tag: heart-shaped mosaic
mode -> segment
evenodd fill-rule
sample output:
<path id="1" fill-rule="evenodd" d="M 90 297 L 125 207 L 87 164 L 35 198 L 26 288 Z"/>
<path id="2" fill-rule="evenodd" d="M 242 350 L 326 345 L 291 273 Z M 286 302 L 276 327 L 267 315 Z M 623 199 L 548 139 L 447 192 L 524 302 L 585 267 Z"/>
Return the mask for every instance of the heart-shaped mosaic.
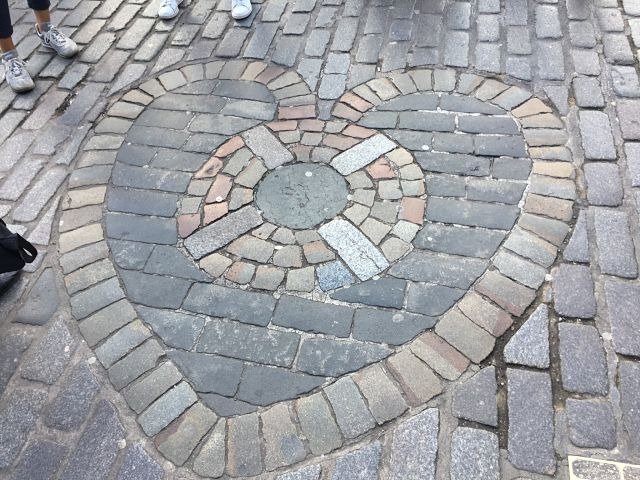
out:
<path id="1" fill-rule="evenodd" d="M 397 371 L 397 360 L 409 350 L 445 379 L 455 379 L 471 361 L 480 362 L 490 354 L 498 338 L 532 302 L 568 230 L 576 188 L 568 177 L 557 179 L 550 171 L 569 159 L 563 125 L 545 104 L 524 90 L 473 75 L 444 71 L 417 70 L 393 78 L 372 80 L 341 97 L 329 119 L 317 119 L 315 98 L 297 74 L 261 64 L 212 63 L 167 73 L 128 94 L 111 108 L 114 116 L 137 111 L 116 158 L 106 200 L 106 235 L 119 278 L 136 313 L 131 314 L 116 292 L 100 308 L 83 308 L 78 294 L 72 302 L 83 331 L 117 387 L 138 414 L 144 430 L 154 436 L 177 416 L 162 417 L 158 403 L 170 393 L 190 405 L 198 398 L 220 416 L 251 414 L 275 403 L 295 399 L 325 388 L 338 378 L 386 358 L 390 371 Z M 172 379 L 151 394 L 144 393 L 158 369 L 172 369 Z M 171 360 L 137 381 L 165 355 Z"/>

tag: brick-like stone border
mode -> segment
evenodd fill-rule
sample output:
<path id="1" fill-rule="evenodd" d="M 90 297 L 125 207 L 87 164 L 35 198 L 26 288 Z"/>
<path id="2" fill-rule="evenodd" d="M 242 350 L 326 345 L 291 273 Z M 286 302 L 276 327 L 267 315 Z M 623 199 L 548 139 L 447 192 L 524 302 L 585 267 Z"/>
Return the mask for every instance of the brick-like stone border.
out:
<path id="1" fill-rule="evenodd" d="M 313 455 L 322 455 L 353 443 L 376 428 L 403 415 L 409 407 L 420 407 L 443 390 L 442 382 L 435 372 L 445 380 L 456 380 L 472 362 L 479 362 L 491 352 L 497 338 L 533 303 L 536 291 L 503 275 L 494 264 L 437 324 L 434 332 L 425 332 L 385 360 L 343 377 L 313 394 L 231 419 L 220 419 L 203 404 L 175 366 L 163 358 L 164 351 L 151 332 L 139 319 L 117 280 L 104 237 L 100 206 L 105 202 L 106 184 L 69 190 L 64 199 L 59 243 L 60 261 L 71 300 L 72 311 L 90 347 L 104 350 L 101 359 L 114 385 L 137 415 L 139 423 L 169 461 L 181 466 L 192 458 L 194 472 L 212 478 L 253 476 L 300 462 Z M 507 110 L 521 124 L 535 175 L 517 224 L 521 235 L 509 249 L 521 255 L 525 264 L 539 252 L 552 262 L 569 229 L 574 203 L 557 192 L 574 174 L 563 125 L 549 106 L 522 88 L 471 74 L 445 70 L 421 69 L 372 80 L 343 95 L 332 111 L 336 117 L 357 121 L 363 113 L 388 99 L 418 91 L 452 92 L 471 96 Z M 280 101 L 299 95 L 293 87 L 289 98 L 283 90 L 295 85 L 307 88 L 299 75 L 261 62 L 220 61 L 186 66 L 145 82 L 111 105 L 106 118 L 129 126 L 152 100 L 189 82 L 210 78 L 254 80 L 267 85 Z M 96 131 L 84 144 L 78 168 L 112 164 L 125 134 L 101 134 Z M 278 120 L 316 118 L 316 103 L 278 107 Z M 81 208 L 83 220 L 64 214 Z M 272 88 L 285 78 L 286 87 Z M 131 334 L 121 335 L 123 326 Z M 307 440 L 306 444 L 300 440 L 300 432 Z M 487 351 L 477 349 L 485 344 Z"/>

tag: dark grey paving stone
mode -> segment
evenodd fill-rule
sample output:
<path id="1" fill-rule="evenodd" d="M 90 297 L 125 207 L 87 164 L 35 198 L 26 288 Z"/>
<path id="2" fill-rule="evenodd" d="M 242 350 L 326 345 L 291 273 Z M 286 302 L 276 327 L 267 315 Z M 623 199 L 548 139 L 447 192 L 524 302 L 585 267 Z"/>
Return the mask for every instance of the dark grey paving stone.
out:
<path id="1" fill-rule="evenodd" d="M 149 165 L 157 150 L 157 148 L 148 146 L 124 143 L 117 153 L 116 160 L 119 162 L 135 166 L 142 166 Z"/>
<path id="2" fill-rule="evenodd" d="M 299 330 L 345 337 L 349 336 L 353 319 L 354 309 L 349 307 L 334 305 L 308 300 L 293 296 L 283 295 L 279 300 L 272 320 L 274 324 Z"/>
<path id="3" fill-rule="evenodd" d="M 390 467 L 390 479 L 399 480 L 409 478 L 418 478 L 428 480 L 435 479 L 436 459 L 438 449 L 439 415 L 437 409 L 431 408 L 401 423 L 396 429 L 393 437 L 391 462 Z"/>
<path id="4" fill-rule="evenodd" d="M 508 405 L 509 418 L 508 441 L 508 459 L 517 468 L 532 472 L 544 474 L 554 474 L 556 467 L 556 463 L 553 444 L 554 434 L 554 414 L 550 378 L 548 373 L 511 369 L 507 369 Z"/>
<path id="5" fill-rule="evenodd" d="M 482 101 L 473 97 L 450 94 L 443 94 L 440 99 L 440 108 L 449 111 L 469 113 L 480 113 L 490 115 L 498 115 L 506 113 L 504 110 L 498 107 Z M 487 118 L 485 117 L 474 117 L 477 118 Z"/>
<path id="6" fill-rule="evenodd" d="M 90 346 L 94 346 L 109 335 L 135 319 L 136 314 L 133 308 L 126 299 L 122 299 L 97 312 L 84 320 L 79 325 L 80 330 L 85 339 Z"/>
<path id="7" fill-rule="evenodd" d="M 490 258 L 495 252 L 505 236 L 504 232 L 478 228 L 463 228 L 452 225 L 434 224 L 428 223 L 417 235 L 413 243 L 418 248 L 455 255 L 459 255 L 483 258 Z"/>
<path id="8" fill-rule="evenodd" d="M 511 338 L 504 348 L 503 353 L 505 361 L 509 363 L 540 368 L 549 368 L 549 326 L 548 307 L 542 303 L 536 309 Z"/>
<path id="9" fill-rule="evenodd" d="M 517 180 L 524 180 L 528 179 L 531 169 L 531 160 L 526 158 L 517 158 L 501 157 L 493 160 L 492 171 L 493 178 L 501 178 Z"/>
<path id="10" fill-rule="evenodd" d="M 56 382 L 64 370 L 76 346 L 76 341 L 70 333 L 62 319 L 58 319 L 53 324 L 45 336 L 36 344 L 32 348 L 23 362 L 20 369 L 21 377 L 31 380 L 45 383 L 50 385 Z"/>
<path id="11" fill-rule="evenodd" d="M 374 480 L 378 478 L 378 472 L 382 451 L 382 446 L 378 441 L 346 455 L 342 456 L 337 459 L 335 469 L 332 480 Z"/>
<path id="12" fill-rule="evenodd" d="M 36 325 L 44 325 L 53 315 L 57 309 L 59 304 L 59 299 L 55 273 L 53 269 L 47 268 L 42 273 L 29 293 L 26 302 L 21 306 L 16 315 L 14 321 L 21 323 Z"/>
<path id="13" fill-rule="evenodd" d="M 636 285 L 625 284 L 608 280 L 605 284 L 605 292 L 608 309 L 608 317 L 611 324 L 611 332 L 613 339 L 613 344 L 615 351 L 621 354 L 635 356 L 640 356 L 640 337 L 638 333 L 640 330 L 640 304 L 637 299 L 640 298 L 640 288 Z"/>
<path id="14" fill-rule="evenodd" d="M 189 172 L 195 172 L 202 166 L 209 157 L 210 156 L 198 153 L 193 153 L 182 150 L 159 148 L 157 154 L 151 164 L 152 167 L 160 169 L 177 170 Z M 176 158 L 179 158 L 179 163 L 176 165 Z"/>
<path id="15" fill-rule="evenodd" d="M 236 398 L 242 401 L 257 405 L 268 405 L 280 401 L 295 398 L 314 389 L 323 383 L 324 378 L 289 371 L 281 368 L 252 365 L 247 365 L 243 374 L 242 379 Z M 273 388 L 277 384 L 277 389 Z"/>
<path id="16" fill-rule="evenodd" d="M 388 356 L 392 351 L 383 345 L 371 344 L 350 340 L 342 340 L 326 338 L 310 338 L 302 341 L 296 363 L 297 369 L 315 375 L 337 377 L 349 372 L 358 370 L 366 365 L 380 360 Z"/>
<path id="17" fill-rule="evenodd" d="M 249 129 L 260 122 L 257 120 L 242 118 L 230 115 L 216 114 L 203 114 L 196 116 L 189 126 L 189 131 L 196 133 L 206 133 L 220 135 L 234 135 Z"/>
<path id="18" fill-rule="evenodd" d="M 623 426 L 630 438 L 632 444 L 635 449 L 640 448 L 640 417 L 636 414 L 640 408 L 640 365 L 636 362 L 626 361 L 622 361 L 619 366 L 619 388 L 621 395 L 621 403 Z"/>
<path id="19" fill-rule="evenodd" d="M 566 264 L 562 264 L 556 272 L 553 283 L 554 303 L 554 309 L 560 315 L 569 317 L 586 318 L 593 318 L 596 313 L 596 303 L 594 291 L 594 285 L 589 268 L 586 266 Z"/>
<path id="20" fill-rule="evenodd" d="M 429 110 L 435 111 L 438 103 L 438 96 L 433 93 L 426 93 L 421 92 L 400 96 L 376 106 L 376 110 L 381 111 L 406 111 Z"/>
<path id="21" fill-rule="evenodd" d="M 118 443 L 125 437 L 125 431 L 119 420 L 115 408 L 108 402 L 103 399 L 99 404 L 81 436 L 76 450 L 72 453 L 62 477 L 65 480 L 83 480 L 87 478 L 103 479 L 107 477 L 119 451 Z"/>
<path id="22" fill-rule="evenodd" d="M 259 407 L 233 398 L 225 397 L 217 394 L 209 393 L 200 394 L 201 400 L 217 414 L 221 416 L 228 417 L 247 414 L 256 411 Z"/>
<path id="23" fill-rule="evenodd" d="M 190 281 L 166 276 L 152 275 L 134 271 L 121 270 L 119 273 L 125 287 L 129 300 L 149 307 L 166 308 L 179 308 L 192 284 Z"/>
<path id="24" fill-rule="evenodd" d="M 452 479 L 457 479 L 498 480 L 500 476 L 500 469 L 499 462 L 500 452 L 497 434 L 478 429 L 463 427 L 458 427 L 453 433 L 451 444 L 451 466 L 450 470 Z"/>
<path id="25" fill-rule="evenodd" d="M 224 317 L 246 323 L 265 326 L 269 323 L 277 301 L 271 296 L 266 294 L 242 291 L 230 288 L 207 284 L 195 284 L 191 289 L 184 302 L 183 309 L 216 317 Z"/>
<path id="26" fill-rule="evenodd" d="M 14 332 L 3 334 L 0 338 L 0 397 L 4 391 L 7 384 L 15 371 L 19 366 L 22 355 L 32 342 L 32 337 L 24 333 Z"/>
<path id="27" fill-rule="evenodd" d="M 147 243 L 124 241 L 126 240 L 109 240 L 109 246 L 111 250 L 111 255 L 116 264 L 120 267 L 125 269 L 140 270 L 144 267 L 154 247 L 154 245 Z"/>
<path id="28" fill-rule="evenodd" d="M 217 355 L 211 355 L 202 353 L 186 352 L 177 350 L 167 352 L 169 357 L 184 374 L 193 385 L 196 391 L 205 393 L 210 392 L 230 396 L 236 393 L 241 378 L 243 366 L 242 362 L 234 359 L 225 358 Z"/>
<path id="29" fill-rule="evenodd" d="M 141 443 L 137 443 L 128 446 L 124 455 L 124 460 L 116 478 L 118 480 L 162 480 L 165 475 L 164 469 L 156 460 L 147 453 Z"/>
<path id="30" fill-rule="evenodd" d="M 629 228 L 628 216 L 624 211 L 594 207 L 594 220 L 596 235 L 596 241 L 598 249 L 598 260 L 602 273 L 628 278 L 636 278 L 638 274 L 638 268 L 635 256 L 635 252 Z"/>
<path id="31" fill-rule="evenodd" d="M 265 86 L 260 83 L 234 80 L 219 80 L 213 91 L 213 94 L 223 97 L 239 99 L 244 99 L 270 103 L 275 100 L 270 90 Z"/>
<path id="32" fill-rule="evenodd" d="M 65 446 L 49 441 L 37 440 L 26 447 L 23 453 L 20 461 L 15 468 L 11 477 L 12 480 L 22 480 L 27 479 L 50 480 L 54 478 L 63 461 L 67 451 Z"/>
<path id="33" fill-rule="evenodd" d="M 614 449 L 617 443 L 616 430 L 616 422 L 614 417 L 613 408 L 609 402 L 596 400 L 579 400 L 568 398 L 566 402 L 566 411 L 569 430 L 569 438 L 574 445 L 585 448 L 597 448 Z"/>
<path id="34" fill-rule="evenodd" d="M 197 401 L 197 395 L 191 388 L 189 384 L 183 381 L 173 388 L 165 393 L 159 398 L 146 410 L 138 417 L 138 421 L 147 435 L 154 435 L 158 433 L 183 413 L 183 412 Z"/>
<path id="35" fill-rule="evenodd" d="M 16 389 L 6 395 L 0 406 L 0 430 L 3 434 L 0 444 L 0 469 L 8 468 L 18 455 L 36 421 L 39 412 L 45 403 L 47 395 L 44 391 L 32 389 Z"/>
<path id="36" fill-rule="evenodd" d="M 169 389 L 183 379 L 183 375 L 178 370 L 171 362 L 165 362 L 152 372 L 123 391 L 122 393 L 128 405 L 137 413 L 141 412 L 154 401 Z"/>
<path id="37" fill-rule="evenodd" d="M 260 327 L 212 319 L 205 327 L 198 341 L 197 350 L 202 352 L 219 354 L 225 356 L 263 364 L 289 367 L 293 362 L 300 340 L 300 335 L 290 332 L 272 330 Z"/>
<path id="38" fill-rule="evenodd" d="M 403 304 L 406 282 L 402 280 L 389 278 L 384 278 L 376 280 L 369 280 L 334 292 L 330 294 L 331 298 L 348 302 L 362 303 L 366 305 L 393 308 L 401 308 Z"/>
<path id="39" fill-rule="evenodd" d="M 152 328 L 154 332 L 158 335 L 167 346 L 185 350 L 191 350 L 202 332 L 205 322 L 205 318 L 173 311 L 146 307 L 139 304 L 136 308 L 136 310 L 143 321 Z"/>
<path id="40" fill-rule="evenodd" d="M 471 200 L 487 202 L 493 202 L 509 204 L 513 205 L 518 203 L 522 198 L 525 187 L 523 183 L 510 182 L 505 180 L 471 179 L 470 178 L 467 191 L 467 198 Z M 534 186 L 531 184 L 531 191 L 533 191 Z"/>
<path id="41" fill-rule="evenodd" d="M 455 116 L 449 113 L 435 112 L 418 111 L 416 112 L 400 112 L 398 127 L 402 129 L 409 129 L 432 132 L 436 131 L 445 132 L 453 132 L 455 128 Z"/>
<path id="42" fill-rule="evenodd" d="M 68 377 L 62 386 L 60 392 L 55 398 L 47 407 L 44 413 L 44 423 L 49 427 L 67 431 L 79 428 L 87 417 L 91 408 L 93 401 L 99 390 L 100 386 L 86 364 L 81 363 L 73 367 Z"/>
<path id="43" fill-rule="evenodd" d="M 129 130 L 126 137 L 126 141 L 139 144 L 158 147 L 179 148 L 184 144 L 188 137 L 188 132 L 156 127 L 150 127 L 134 125 Z M 137 176 L 138 180 L 141 177 Z"/>
<path id="44" fill-rule="evenodd" d="M 144 168 L 117 163 L 114 167 L 111 180 L 114 186 L 124 187 L 178 193 L 184 193 L 192 176 L 185 172 L 181 172 L 152 168 Z"/>
<path id="45" fill-rule="evenodd" d="M 353 328 L 353 338 L 363 341 L 367 341 L 395 345 L 401 345 L 412 339 L 418 334 L 435 325 L 437 319 L 428 316 L 409 313 L 405 313 L 367 308 L 356 309 Z"/>
<path id="46" fill-rule="evenodd" d="M 197 266 L 193 261 L 185 256 L 181 251 L 174 247 L 159 245 L 154 248 L 144 268 L 145 273 L 165 275 L 173 276 L 198 281 L 204 281 L 208 280 L 208 276 L 201 270 Z"/>
<path id="47" fill-rule="evenodd" d="M 497 388 L 495 367 L 491 366 L 481 370 L 472 377 L 455 388 L 453 395 L 452 412 L 456 417 L 492 426 L 497 426 L 498 416 L 496 398 Z"/>
<path id="48" fill-rule="evenodd" d="M 226 103 L 226 100 L 216 95 L 206 95 L 208 96 L 180 94 L 171 92 L 163 95 L 153 101 L 148 107 L 167 110 L 186 110 L 194 112 L 207 113 L 218 113 Z M 145 144 L 145 141 L 135 143 Z"/>
<path id="49" fill-rule="evenodd" d="M 410 280 L 437 284 L 455 288 L 467 289 L 484 271 L 487 267 L 487 262 L 483 260 L 438 254 L 420 250 L 415 250 L 391 267 L 389 273 L 393 276 Z"/>
<path id="50" fill-rule="evenodd" d="M 354 438 L 375 427 L 376 423 L 373 417 L 367 408 L 365 402 L 356 385 L 350 377 L 343 377 L 343 378 L 325 388 L 325 392 L 334 412 L 337 423 L 345 438 Z"/>
<path id="51" fill-rule="evenodd" d="M 410 283 L 407 294 L 407 308 L 408 310 L 430 316 L 437 316 L 443 314 L 453 306 L 464 294 L 465 290 L 439 285 L 414 283 Z"/>
<path id="52" fill-rule="evenodd" d="M 106 231 L 107 235 L 110 239 L 135 241 L 146 243 L 163 244 L 174 245 L 177 240 L 177 227 L 175 219 L 160 218 L 108 212 L 106 215 Z"/>
<path id="53" fill-rule="evenodd" d="M 514 225 L 520 210 L 515 206 L 500 205 L 480 202 L 471 202 L 451 199 L 431 198 L 428 204 L 426 218 L 431 221 L 496 229 L 510 230 Z"/>
<path id="54" fill-rule="evenodd" d="M 563 258 L 568 261 L 586 263 L 589 261 L 589 243 L 587 231 L 587 227 L 586 210 L 581 210 L 577 220 L 571 237 L 566 247 L 563 252 Z"/>
<path id="55" fill-rule="evenodd" d="M 586 325 L 563 323 L 558 325 L 560 343 L 559 350 L 561 363 L 562 383 L 565 389 L 570 392 L 606 395 L 609 389 L 607 374 L 607 366 L 602 341 L 596 328 Z"/>
<path id="56" fill-rule="evenodd" d="M 177 195 L 149 190 L 139 190 L 120 188 L 113 188 L 109 190 L 107 198 L 107 207 L 109 211 L 155 216 L 168 217 L 172 217 L 175 213 L 177 209 Z"/>

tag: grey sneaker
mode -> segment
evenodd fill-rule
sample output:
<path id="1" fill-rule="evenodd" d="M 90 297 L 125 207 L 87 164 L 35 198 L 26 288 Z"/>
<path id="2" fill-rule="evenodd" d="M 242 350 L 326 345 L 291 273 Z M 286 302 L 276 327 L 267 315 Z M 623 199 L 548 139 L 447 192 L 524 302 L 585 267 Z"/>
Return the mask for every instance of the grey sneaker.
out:
<path id="1" fill-rule="evenodd" d="M 56 51 L 58 55 L 67 58 L 74 56 L 79 50 L 79 49 L 76 43 L 61 32 L 54 26 L 50 26 L 47 31 L 40 31 L 38 26 L 36 23 L 36 33 L 40 39 L 43 46 L 50 48 Z"/>
<path id="2" fill-rule="evenodd" d="M 6 80 L 10 87 L 16 92 L 25 92 L 34 89 L 34 83 L 28 71 L 27 71 L 25 62 L 19 58 L 15 54 L 11 55 L 5 54 L 2 57 L 2 62 L 4 66 Z"/>
<path id="3" fill-rule="evenodd" d="M 234 19 L 239 20 L 246 18 L 252 13 L 252 6 L 250 0 L 232 0 L 232 7 L 231 14 Z"/>

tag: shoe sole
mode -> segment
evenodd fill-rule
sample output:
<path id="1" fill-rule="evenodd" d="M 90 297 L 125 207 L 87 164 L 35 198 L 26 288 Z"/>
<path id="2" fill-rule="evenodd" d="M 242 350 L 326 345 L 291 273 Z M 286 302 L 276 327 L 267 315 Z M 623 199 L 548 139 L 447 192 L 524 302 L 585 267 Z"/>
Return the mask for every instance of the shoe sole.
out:
<path id="1" fill-rule="evenodd" d="M 237 17 L 232 15 L 232 18 L 235 20 L 242 20 L 248 18 L 253 12 L 253 10 L 252 10 L 246 15 Z"/>
<path id="2" fill-rule="evenodd" d="M 45 44 L 41 42 L 41 45 L 45 48 L 50 49 L 56 52 L 60 57 L 65 58 L 71 58 L 75 56 L 79 51 L 79 48 L 73 53 L 69 55 L 64 55 L 58 52 L 55 48 Z"/>

